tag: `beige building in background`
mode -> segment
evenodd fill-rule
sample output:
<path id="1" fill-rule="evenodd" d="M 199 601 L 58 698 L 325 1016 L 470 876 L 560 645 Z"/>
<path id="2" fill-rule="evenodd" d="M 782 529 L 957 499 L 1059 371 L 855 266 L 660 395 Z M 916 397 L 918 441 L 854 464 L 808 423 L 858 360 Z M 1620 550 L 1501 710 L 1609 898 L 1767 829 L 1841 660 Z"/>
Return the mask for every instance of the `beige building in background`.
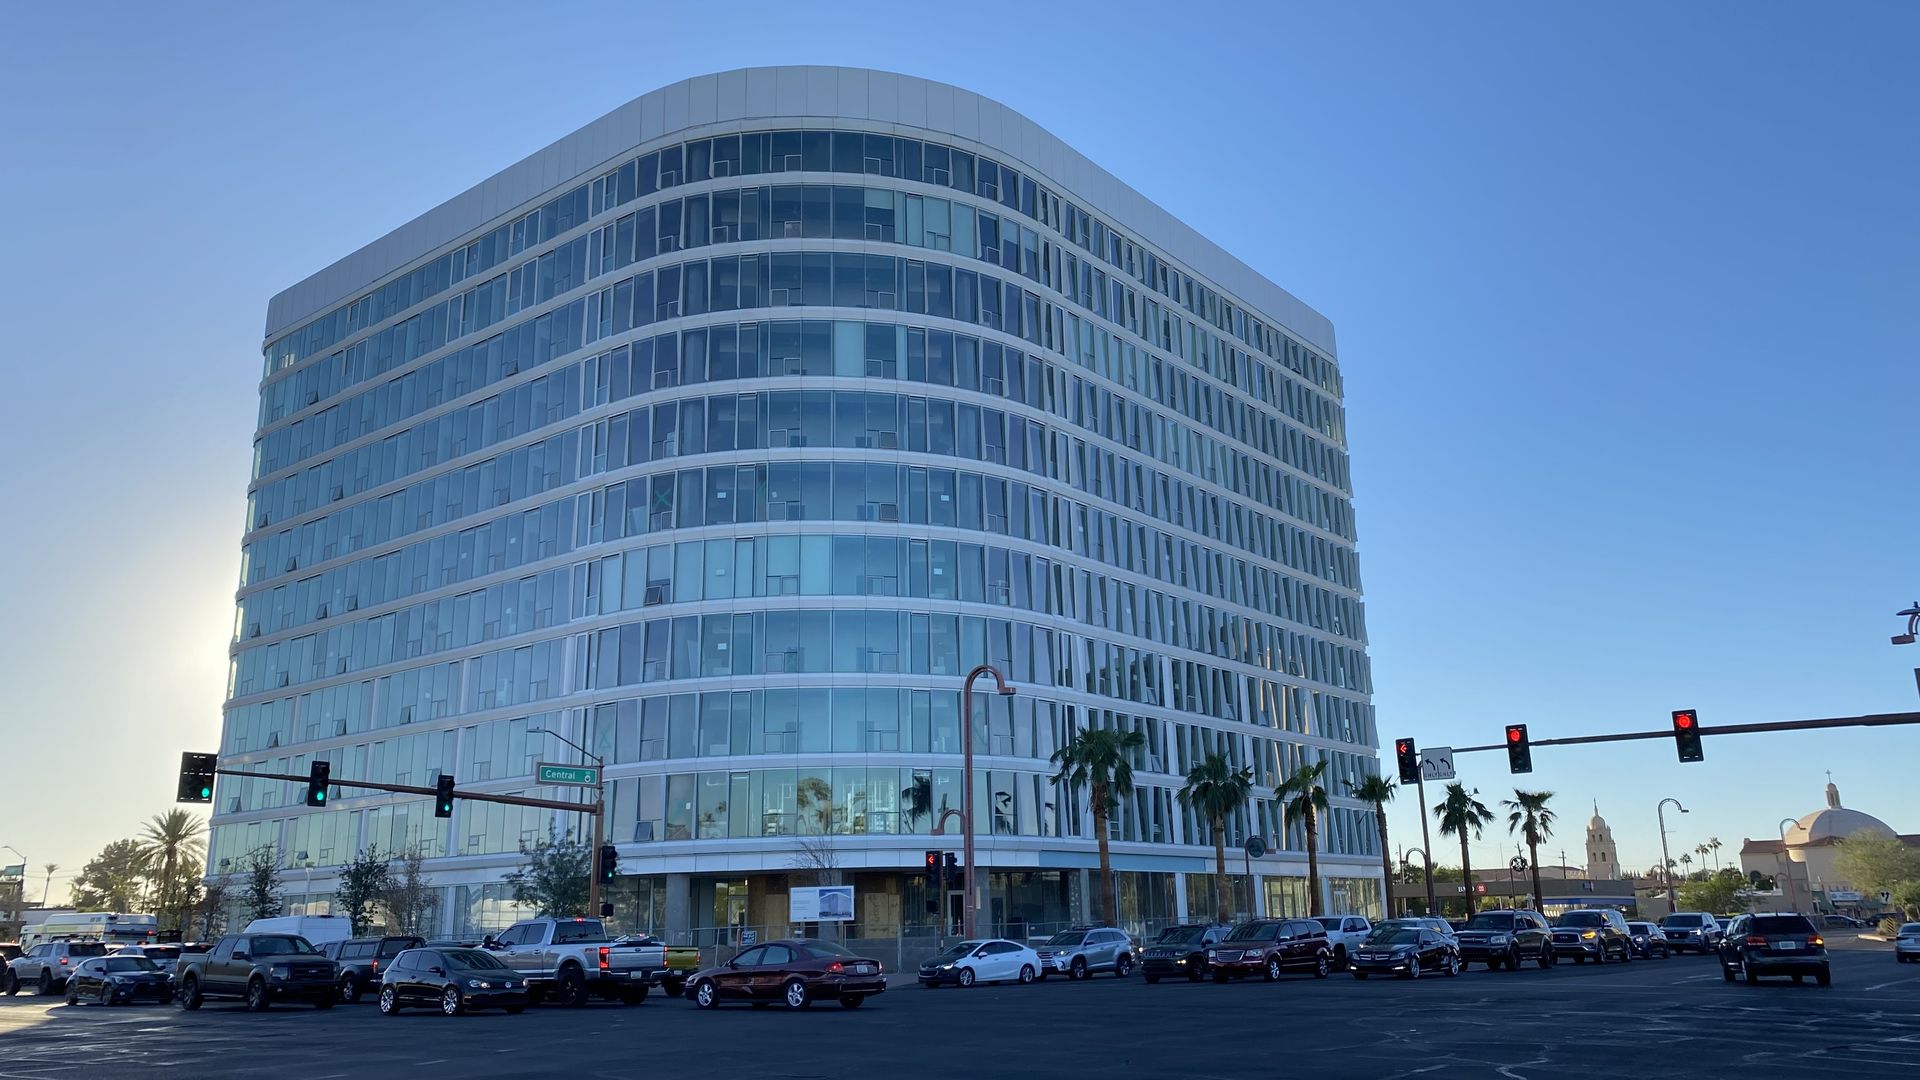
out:
<path id="1" fill-rule="evenodd" d="M 1797 819 L 1778 839 L 1746 839 L 1741 849 L 1741 869 L 1748 874 L 1756 872 L 1775 879 L 1779 898 L 1766 905 L 1796 911 L 1877 910 L 1881 905 L 1877 894 L 1854 897 L 1856 891 L 1834 867 L 1841 845 L 1846 838 L 1862 831 L 1899 839 L 1911 846 L 1920 847 L 1920 835 L 1902 835 L 1871 814 L 1843 807 L 1837 786 L 1830 781 L 1826 787 L 1826 806 Z"/>

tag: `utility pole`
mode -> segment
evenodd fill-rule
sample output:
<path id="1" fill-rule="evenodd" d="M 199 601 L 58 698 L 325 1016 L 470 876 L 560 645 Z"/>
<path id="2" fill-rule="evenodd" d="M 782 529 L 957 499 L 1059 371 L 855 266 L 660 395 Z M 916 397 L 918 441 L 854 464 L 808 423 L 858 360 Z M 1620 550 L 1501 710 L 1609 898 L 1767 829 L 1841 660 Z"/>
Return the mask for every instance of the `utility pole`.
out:
<path id="1" fill-rule="evenodd" d="M 1424 774 L 1416 782 L 1416 790 L 1423 838 L 1422 851 L 1426 866 L 1426 885 L 1427 915 L 1438 916 L 1432 861 L 1430 857 L 1431 844 L 1427 808 L 1424 799 Z"/>

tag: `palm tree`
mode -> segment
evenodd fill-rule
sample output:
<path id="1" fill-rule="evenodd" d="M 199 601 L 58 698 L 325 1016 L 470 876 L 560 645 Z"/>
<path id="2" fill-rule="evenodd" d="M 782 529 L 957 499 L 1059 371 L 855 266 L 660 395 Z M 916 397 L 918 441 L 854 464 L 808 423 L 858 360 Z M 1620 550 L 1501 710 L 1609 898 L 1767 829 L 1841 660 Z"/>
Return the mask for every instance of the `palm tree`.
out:
<path id="1" fill-rule="evenodd" d="M 1393 799 L 1397 792 L 1397 785 L 1383 775 L 1375 775 L 1367 778 L 1357 785 L 1348 782 L 1347 786 L 1350 796 L 1373 805 L 1376 819 L 1383 871 L 1383 888 L 1389 891 L 1383 896 L 1383 912 L 1390 914 L 1390 892 L 1394 876 L 1390 859 L 1385 804 Z"/>
<path id="2" fill-rule="evenodd" d="M 1697 845 L 1694 851 L 1700 858 L 1704 870 L 1707 860 L 1711 853 L 1711 848 L 1704 842 Z"/>
<path id="3" fill-rule="evenodd" d="M 45 877 L 43 887 L 42 908 L 46 907 L 50 893 L 50 882 L 53 875 L 59 868 L 58 864 L 49 862 L 43 866 Z"/>
<path id="4" fill-rule="evenodd" d="M 1107 926 L 1116 924 L 1116 902 L 1110 857 L 1108 819 L 1118 799 L 1130 795 L 1133 789 L 1131 757 L 1145 742 L 1142 732 L 1088 727 L 1078 731 L 1052 755 L 1050 763 L 1058 767 L 1052 782 L 1067 784 L 1070 791 L 1077 792 L 1083 787 L 1089 789 L 1089 805 L 1097 843 L 1101 882 L 1102 915 Z"/>
<path id="5" fill-rule="evenodd" d="M 1682 880 L 1690 880 L 1690 868 L 1693 860 L 1691 853 L 1683 853 L 1678 860 L 1682 867 Z"/>
<path id="6" fill-rule="evenodd" d="M 1718 854 L 1723 845 L 1721 840 L 1716 837 L 1710 837 L 1706 845 L 1713 855 L 1716 871 L 1719 869 Z"/>
<path id="7" fill-rule="evenodd" d="M 920 819 L 928 817 L 932 812 L 932 796 L 931 775 L 926 773 L 915 773 L 910 786 L 902 789 L 900 795 L 909 829 L 913 828 Z"/>
<path id="8" fill-rule="evenodd" d="M 1477 800 L 1477 788 L 1470 793 L 1459 781 L 1448 784 L 1443 800 L 1432 808 L 1442 835 L 1458 835 L 1462 851 L 1463 895 L 1467 914 L 1471 915 L 1476 909 L 1470 861 L 1469 841 L 1480 837 L 1485 826 L 1493 820 L 1494 815 L 1486 806 Z"/>
<path id="9" fill-rule="evenodd" d="M 1550 838 L 1556 815 L 1547 805 L 1553 796 L 1552 792 L 1531 792 L 1515 789 L 1515 799 L 1502 801 L 1502 806 L 1509 810 L 1508 821 L 1510 833 L 1520 832 L 1528 848 L 1532 875 L 1535 911 L 1544 911 L 1538 852 L 1539 844 Z"/>
<path id="10" fill-rule="evenodd" d="M 1321 783 L 1327 763 L 1322 761 L 1311 765 L 1301 765 L 1275 788 L 1275 798 L 1282 803 L 1284 815 L 1303 817 L 1306 832 L 1310 897 L 1308 915 L 1318 914 L 1322 904 L 1317 853 L 1318 814 L 1328 808 L 1328 796 Z"/>
<path id="11" fill-rule="evenodd" d="M 1226 880 L 1225 851 L 1226 819 L 1247 803 L 1252 791 L 1252 770 L 1246 766 L 1235 770 L 1225 753 L 1212 752 L 1188 772 L 1185 786 L 1177 793 L 1180 804 L 1204 816 L 1211 827 L 1216 851 L 1215 885 L 1217 905 L 1217 920 L 1223 924 L 1232 920 Z"/>
<path id="12" fill-rule="evenodd" d="M 140 856 L 148 869 L 156 874 L 156 904 L 162 916 L 171 911 L 177 915 L 175 926 L 183 928 L 186 917 L 184 899 L 188 890 L 182 887 L 182 872 L 189 863 L 196 863 L 205 854 L 204 822 L 183 809 L 176 808 L 151 818 L 138 839 Z"/>

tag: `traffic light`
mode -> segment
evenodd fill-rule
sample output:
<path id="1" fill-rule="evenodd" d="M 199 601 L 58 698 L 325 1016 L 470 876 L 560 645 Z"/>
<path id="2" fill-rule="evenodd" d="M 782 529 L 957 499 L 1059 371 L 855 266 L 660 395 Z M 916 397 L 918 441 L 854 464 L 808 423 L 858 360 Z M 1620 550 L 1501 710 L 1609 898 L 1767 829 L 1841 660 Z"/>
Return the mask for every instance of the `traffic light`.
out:
<path id="1" fill-rule="evenodd" d="M 1672 711 L 1672 723 L 1679 761 L 1684 762 L 1698 762 L 1704 760 L 1697 711 L 1690 709 Z"/>
<path id="2" fill-rule="evenodd" d="M 181 755 L 181 764 L 177 794 L 177 802 L 208 803 L 212 801 L 217 758 L 212 754 L 186 752 Z"/>
<path id="3" fill-rule="evenodd" d="M 443 773 L 437 778 L 436 785 L 435 818 L 449 818 L 452 814 L 455 786 L 455 778 L 451 775 Z"/>
<path id="4" fill-rule="evenodd" d="M 945 856 L 944 866 L 946 878 L 950 884 L 960 882 L 960 869 L 957 854 L 948 851 Z"/>
<path id="5" fill-rule="evenodd" d="M 1410 738 L 1396 739 L 1396 752 L 1400 781 L 1406 784 L 1416 784 L 1421 779 L 1419 758 L 1415 746 L 1414 740 Z"/>
<path id="6" fill-rule="evenodd" d="M 612 843 L 601 844 L 598 854 L 598 870 L 601 880 L 605 882 L 611 882 L 616 879 L 618 868 L 618 850 Z"/>
<path id="7" fill-rule="evenodd" d="M 307 790 L 305 800 L 307 806 L 324 807 L 327 801 L 330 772 L 330 762 L 323 760 L 316 760 L 311 763 Z"/>
<path id="8" fill-rule="evenodd" d="M 942 866 L 941 851 L 933 849 L 924 850 L 924 871 L 926 886 L 930 889 L 937 889 Z"/>
<path id="9" fill-rule="evenodd" d="M 1526 724 L 1512 724 L 1506 726 L 1506 742 L 1509 759 L 1510 773 L 1530 773 L 1532 769 L 1528 730 Z"/>

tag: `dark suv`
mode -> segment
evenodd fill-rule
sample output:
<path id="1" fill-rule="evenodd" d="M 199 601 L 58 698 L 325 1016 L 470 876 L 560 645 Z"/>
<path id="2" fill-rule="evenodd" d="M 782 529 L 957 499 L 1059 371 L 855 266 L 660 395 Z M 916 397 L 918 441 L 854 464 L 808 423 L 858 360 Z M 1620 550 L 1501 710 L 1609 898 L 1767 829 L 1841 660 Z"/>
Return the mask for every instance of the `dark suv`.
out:
<path id="1" fill-rule="evenodd" d="M 1326 978 L 1332 967 L 1332 952 L 1324 925 L 1310 919 L 1261 919 L 1242 924 L 1217 945 L 1208 950 L 1208 960 L 1214 982 L 1224 982 L 1243 976 L 1258 975 L 1269 981 L 1277 979 L 1284 970 L 1310 971 L 1316 978 Z"/>
<path id="2" fill-rule="evenodd" d="M 1824 939 L 1808 917 L 1795 913 L 1769 913 L 1739 916 L 1728 928 L 1719 946 L 1718 953 L 1724 979 L 1730 983 L 1742 976 L 1750 985 L 1763 976 L 1789 975 L 1797 984 L 1810 974 L 1823 987 L 1831 985 L 1830 965 Z"/>
<path id="3" fill-rule="evenodd" d="M 1518 910 L 1481 911 L 1472 916 L 1466 928 L 1456 933 L 1462 969 L 1472 962 L 1482 962 L 1492 969 L 1517 970 L 1523 962 L 1532 961 L 1543 969 L 1553 966 L 1556 959 L 1550 929 L 1544 917 L 1532 911 Z"/>
<path id="4" fill-rule="evenodd" d="M 338 988 L 340 1001 L 355 1004 L 370 987 L 379 987 L 384 970 L 402 951 L 422 946 L 425 940 L 416 936 L 387 936 L 349 939 L 330 943 L 323 947 L 324 954 L 335 961 L 339 967 Z"/>
<path id="5" fill-rule="evenodd" d="M 1624 917 L 1619 911 L 1611 909 L 1584 909 L 1566 912 L 1554 920 L 1552 936 L 1554 953 L 1561 956 L 1571 956 L 1577 965 L 1590 959 L 1603 964 L 1612 959 L 1629 962 L 1633 959 L 1631 936 Z"/>
<path id="6" fill-rule="evenodd" d="M 1200 981 L 1208 975 L 1207 949 L 1225 938 L 1233 928 L 1223 924 L 1193 924 L 1168 927 L 1141 952 L 1141 967 L 1146 983 L 1156 983 L 1163 977 L 1185 977 L 1191 981 Z"/>

